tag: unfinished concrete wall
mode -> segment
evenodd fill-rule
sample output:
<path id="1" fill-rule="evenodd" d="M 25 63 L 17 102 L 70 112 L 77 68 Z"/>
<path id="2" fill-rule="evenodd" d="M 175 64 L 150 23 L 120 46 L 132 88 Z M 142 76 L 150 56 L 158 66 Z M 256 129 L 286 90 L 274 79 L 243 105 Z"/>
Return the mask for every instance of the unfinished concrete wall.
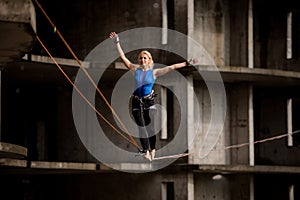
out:
<path id="1" fill-rule="evenodd" d="M 256 110 L 255 108 L 256 116 L 256 130 L 256 140 L 262 140 L 260 139 L 270 138 L 287 133 L 287 98 L 293 95 L 297 95 L 297 90 L 278 88 L 277 89 L 266 88 L 264 89 L 258 89 L 256 93 Z M 288 165 L 300 165 L 299 152 L 299 148 L 296 146 L 288 146 L 287 139 L 286 137 L 274 140 L 256 145 L 256 150 L 256 164 L 265 164 Z"/>
<path id="2" fill-rule="evenodd" d="M 254 9 L 254 15 L 255 55 L 255 66 L 261 68 L 267 68 L 288 70 L 294 70 L 299 71 L 298 67 L 296 67 L 299 63 L 299 45 L 300 47 L 299 38 L 295 35 L 299 35 L 299 4 L 296 5 L 296 1 L 289 1 L 289 4 L 285 1 L 280 1 L 272 4 L 272 8 L 268 1 L 260 1 L 256 0 L 253 5 Z M 292 58 L 288 59 L 286 55 L 287 55 L 287 20 L 289 12 L 292 12 L 292 42 Z"/>
<path id="3" fill-rule="evenodd" d="M 0 55 L 0 65 L 4 65 L 9 62 L 20 60 L 26 53 L 30 52 L 34 44 L 35 35 L 36 29 L 36 23 L 35 12 L 33 4 L 30 0 L 13 0 L 9 1 L 1 0 L 0 3 L 0 42 L 1 46 Z"/>
<path id="4" fill-rule="evenodd" d="M 229 26 L 229 11 L 228 13 L 229 6 L 227 0 L 218 0 L 210 1 L 194 0 L 194 32 L 192 37 L 204 47 L 217 65 L 227 65 L 229 62 L 229 35 L 230 31 Z"/>
<path id="5" fill-rule="evenodd" d="M 89 1 L 83 1 L 79 0 L 73 1 L 70 0 L 61 2 L 57 0 L 49 2 L 40 2 L 52 20 L 53 20 L 57 27 L 80 59 L 84 59 L 91 50 L 99 43 L 108 38 L 109 33 L 112 31 L 120 32 L 141 27 L 161 27 L 162 20 L 161 9 L 161 0 L 150 1 L 140 1 L 136 2 L 119 0 L 113 1 L 99 1 L 95 0 Z M 39 10 L 37 8 L 37 23 L 38 33 L 44 41 L 48 41 L 47 44 L 49 49 L 54 49 L 53 56 L 60 57 L 72 58 L 71 54 L 69 54 L 67 50 L 63 45 L 58 37 L 53 33 L 53 29 L 46 20 Z M 33 53 L 40 54 L 41 50 L 38 44 L 37 44 Z"/>
<path id="6" fill-rule="evenodd" d="M 195 178 L 194 182 L 195 194 L 195 200 L 209 199 L 230 200 L 251 200 L 250 193 L 250 185 L 251 175 L 245 174 L 228 174 L 224 173 L 216 174 L 212 173 L 210 174 L 198 173 L 193 174 Z"/>
<path id="7" fill-rule="evenodd" d="M 2 137 L 3 141 L 9 142 L 27 147 L 30 160 L 46 160 L 53 161 L 55 160 L 74 161 L 78 160 L 79 154 L 74 149 L 82 147 L 78 140 L 72 117 L 71 102 L 71 96 L 72 88 L 54 65 L 29 64 L 20 62 L 21 63 L 12 64 L 5 68 L 2 72 L 3 77 L 2 82 L 2 87 L 4 94 L 2 100 L 5 105 L 3 112 L 2 127 L 3 132 Z M 67 74 L 71 76 L 76 73 L 76 69 L 69 68 Z"/>
<path id="8" fill-rule="evenodd" d="M 196 81 L 194 83 L 194 90 L 197 96 L 195 100 L 198 104 L 195 103 L 195 106 L 199 106 L 199 114 L 195 108 L 194 114 L 198 115 L 199 121 L 195 121 L 194 127 L 195 135 L 192 146 L 189 150 L 193 153 L 189 162 L 192 164 L 229 164 L 230 160 L 230 156 L 229 152 L 224 148 L 229 145 L 230 139 L 230 121 L 231 117 L 230 113 L 230 109 L 228 105 L 223 105 L 222 97 L 219 98 L 219 102 L 212 102 L 210 93 L 215 91 L 208 91 L 208 90 L 204 82 Z M 223 109 L 218 111 L 218 115 L 226 115 L 226 117 L 221 132 L 211 136 L 212 132 L 208 132 L 209 126 L 218 126 L 217 121 L 212 121 L 212 111 L 213 103 L 220 103 Z M 212 148 L 207 152 L 202 148 L 204 142 L 209 142 Z M 205 138 L 210 138 L 210 139 L 205 141 Z M 204 153 L 206 155 L 203 157 Z"/>
<path id="9" fill-rule="evenodd" d="M 55 161 L 83 162 L 91 162 L 96 161 L 89 153 L 82 143 L 78 135 L 73 119 L 72 104 L 71 105 L 72 99 L 72 91 L 68 88 L 60 88 L 58 92 L 59 94 L 57 100 L 58 104 L 57 109 L 58 114 L 56 118 L 57 128 L 57 133 L 51 133 L 57 135 L 51 140 L 56 144 L 56 148 L 51 150 L 56 152 L 56 156 Z"/>
<path id="10" fill-rule="evenodd" d="M 225 49 L 230 56 L 230 60 L 226 60 L 225 65 L 236 66 L 245 66 L 246 68 L 248 61 L 248 25 L 248 4 L 249 0 L 236 0 L 232 1 L 230 0 L 229 3 L 229 9 L 228 9 L 230 21 L 228 25 L 227 23 L 225 28 L 230 30 L 230 33 L 226 33 L 229 35 L 228 38 L 230 42 L 230 46 L 226 46 Z"/>
<path id="11" fill-rule="evenodd" d="M 168 28 L 176 30 L 184 34 L 187 34 L 187 5 L 188 1 L 176 0 L 174 0 L 174 21 L 169 21 L 172 23 L 174 23 L 174 27 L 171 26 Z M 168 2 L 171 3 L 172 1 Z M 169 10 L 168 12 L 170 12 Z"/>
<path id="12" fill-rule="evenodd" d="M 198 173 L 194 174 L 194 180 L 195 196 L 195 200 L 213 199 L 224 200 L 231 200 L 230 188 L 229 181 L 226 177 L 227 176 L 218 175 L 219 179 L 214 178 L 216 174 L 196 174 Z"/>
<path id="13" fill-rule="evenodd" d="M 244 84 L 240 83 L 241 84 L 235 84 L 231 86 L 228 93 L 230 100 L 230 128 L 231 145 L 241 144 L 249 142 L 249 127 L 248 118 L 249 120 L 248 113 L 248 101 L 249 95 L 248 88 L 249 88 L 248 84 Z M 249 164 L 249 146 L 245 146 L 241 148 L 237 148 L 229 149 L 228 150 L 231 154 L 231 164 Z"/>
<path id="14" fill-rule="evenodd" d="M 231 200 L 251 200 L 251 183 L 252 175 L 248 174 L 224 174 L 225 180 L 226 178 L 229 182 Z"/>

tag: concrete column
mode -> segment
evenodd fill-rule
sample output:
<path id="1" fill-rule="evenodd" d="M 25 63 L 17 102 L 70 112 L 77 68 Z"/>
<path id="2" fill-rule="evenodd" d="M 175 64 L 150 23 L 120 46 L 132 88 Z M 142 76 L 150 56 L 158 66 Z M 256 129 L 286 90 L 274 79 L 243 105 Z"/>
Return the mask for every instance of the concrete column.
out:
<path id="1" fill-rule="evenodd" d="M 292 131 L 293 133 L 292 124 L 292 98 L 289 98 L 287 101 L 287 124 L 288 138 L 287 136 L 288 140 L 288 146 L 293 146 L 293 142 Z"/>
<path id="2" fill-rule="evenodd" d="M 294 193 L 294 185 L 290 185 L 289 188 L 289 200 L 294 200 L 295 199 L 294 196 L 295 196 Z"/>
<path id="3" fill-rule="evenodd" d="M 154 124 L 157 126 L 155 130 L 161 130 L 160 139 L 166 140 L 167 138 L 168 140 L 167 126 L 162 123 L 167 122 L 167 114 L 163 113 L 166 111 L 163 109 L 161 109 L 161 113 L 160 114 L 161 118 L 155 118 L 157 119 L 157 123 Z M 161 105 L 165 108 L 167 108 L 167 88 L 162 86 L 161 88 L 160 86 L 160 91 Z"/>
<path id="4" fill-rule="evenodd" d="M 192 172 L 188 172 L 187 177 L 187 200 L 194 200 L 194 174 Z"/>
<path id="5" fill-rule="evenodd" d="M 253 106 L 253 88 L 251 84 L 249 87 L 249 124 L 249 151 L 249 164 L 252 166 L 254 166 L 254 143 L 253 145 L 254 139 L 254 125 Z M 253 0 L 249 0 L 248 5 L 248 68 L 254 68 L 254 51 L 253 32 Z"/>
<path id="6" fill-rule="evenodd" d="M 193 92 L 193 88 L 189 87 L 189 85 L 187 85 L 187 113 L 188 117 L 187 128 L 187 137 L 188 147 L 190 151 L 191 146 L 190 142 L 194 136 L 194 127 L 193 129 L 194 123 L 194 115 L 194 109 Z M 187 36 L 193 38 L 194 26 L 194 0 L 187 0 Z M 190 43 L 190 39 L 187 42 L 187 59 L 191 58 L 192 51 Z M 192 87 L 193 85 L 193 78 L 194 77 L 191 76 L 187 77 L 188 82 Z M 193 163 L 193 159 L 189 156 L 188 161 L 189 163 Z"/>
<path id="7" fill-rule="evenodd" d="M 194 0 L 187 0 L 187 30 L 188 28 L 187 33 L 188 37 L 194 38 L 193 37 L 194 27 Z M 187 56 L 189 59 L 190 53 L 193 50 L 189 48 L 191 47 L 190 46 L 189 41 L 188 39 L 188 44 L 186 45 L 188 45 L 187 49 L 188 49 Z"/>
<path id="8" fill-rule="evenodd" d="M 249 200 L 255 200 L 254 189 L 254 179 L 253 175 L 250 175 L 249 184 L 250 196 Z"/>
<path id="9" fill-rule="evenodd" d="M 167 0 L 161 0 L 162 14 L 162 44 L 165 45 L 167 44 L 168 38 L 168 17 L 167 4 Z"/>
<path id="10" fill-rule="evenodd" d="M 190 149 L 195 135 L 194 124 L 194 94 L 193 81 L 193 77 L 194 76 L 190 75 L 186 77 L 187 79 L 187 94 L 186 98 L 187 106 L 187 140 L 188 148 Z M 192 162 L 190 155 L 189 157 L 189 162 Z"/>
<path id="11" fill-rule="evenodd" d="M 248 67 L 250 68 L 254 68 L 254 51 L 253 34 L 253 1 L 251 0 L 249 0 L 248 15 Z"/>
<path id="12" fill-rule="evenodd" d="M 2 106 L 1 108 L 2 102 L 2 71 L 0 68 L 0 141 L 1 143 L 1 139 L 2 127 Z"/>
<path id="13" fill-rule="evenodd" d="M 253 86 L 251 85 L 249 85 L 249 92 L 248 111 L 249 109 L 248 113 L 249 117 L 248 116 L 249 122 L 248 121 L 249 126 L 249 164 L 250 166 L 254 166 L 255 162 L 254 164 L 254 121 L 253 104 Z"/>
<path id="14" fill-rule="evenodd" d="M 292 28 L 293 30 L 292 23 L 292 12 L 288 12 L 287 19 L 287 28 L 286 49 L 286 58 L 288 59 L 292 59 L 293 55 L 292 48 Z"/>

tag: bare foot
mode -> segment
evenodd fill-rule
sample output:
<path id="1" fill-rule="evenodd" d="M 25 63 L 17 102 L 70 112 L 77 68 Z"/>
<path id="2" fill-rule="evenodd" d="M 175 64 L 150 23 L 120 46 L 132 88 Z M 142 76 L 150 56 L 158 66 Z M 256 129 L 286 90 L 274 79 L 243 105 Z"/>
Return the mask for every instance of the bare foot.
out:
<path id="1" fill-rule="evenodd" d="M 152 160 L 151 157 L 149 150 L 148 152 L 147 150 L 144 156 L 144 158 L 150 161 Z"/>
<path id="2" fill-rule="evenodd" d="M 151 159 L 154 160 L 155 158 L 155 152 L 156 152 L 154 148 L 151 152 Z"/>

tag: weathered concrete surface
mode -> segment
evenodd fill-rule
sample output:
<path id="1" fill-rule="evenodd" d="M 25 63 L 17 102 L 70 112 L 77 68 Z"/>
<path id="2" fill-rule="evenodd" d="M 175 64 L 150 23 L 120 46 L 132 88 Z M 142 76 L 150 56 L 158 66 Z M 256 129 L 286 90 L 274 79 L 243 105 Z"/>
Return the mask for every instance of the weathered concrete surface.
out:
<path id="1" fill-rule="evenodd" d="M 1 166 L 10 167 L 26 167 L 27 165 L 27 161 L 25 160 L 16 159 L 4 158 L 0 158 L 0 166 L 3 167 Z"/>
<path id="2" fill-rule="evenodd" d="M 48 169 L 60 169 L 77 170 L 96 170 L 97 164 L 93 163 L 83 163 L 65 162 L 50 162 L 36 161 L 32 161 L 30 165 L 31 168 Z"/>
<path id="3" fill-rule="evenodd" d="M 33 45 L 35 36 L 34 32 L 36 32 L 35 11 L 33 4 L 30 0 L 9 0 L 11 1 L 0 0 L 0 65 L 4 65 L 6 63 L 14 61 L 21 59 L 24 55 L 30 51 Z"/>
<path id="4" fill-rule="evenodd" d="M 266 174 L 272 173 L 276 174 L 280 173 L 293 174 L 299 174 L 300 172 L 300 167 L 294 166 L 285 166 L 271 165 L 273 166 L 265 165 L 258 165 L 254 166 L 244 165 L 199 165 L 199 169 L 194 171 L 196 172 L 207 173 L 225 173 L 223 174 L 230 173 L 268 173 Z"/>
<path id="5" fill-rule="evenodd" d="M 23 147 L 18 145 L 12 144 L 1 142 L 0 143 L 0 157 L 11 158 L 19 158 L 26 157 L 27 155 L 27 148 Z"/>

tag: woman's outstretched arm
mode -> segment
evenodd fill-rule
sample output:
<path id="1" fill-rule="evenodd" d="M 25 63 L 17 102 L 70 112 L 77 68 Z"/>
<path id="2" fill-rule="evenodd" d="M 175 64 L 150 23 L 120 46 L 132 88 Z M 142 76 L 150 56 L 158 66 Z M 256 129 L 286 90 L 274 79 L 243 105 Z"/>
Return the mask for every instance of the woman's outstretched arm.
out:
<path id="1" fill-rule="evenodd" d="M 126 68 L 130 70 L 136 67 L 135 66 L 135 65 L 130 62 L 130 61 L 125 55 L 122 49 L 120 44 L 120 40 L 118 34 L 114 33 L 116 32 L 111 32 L 109 36 L 112 40 L 113 39 L 116 45 L 116 47 L 122 61 L 126 67 Z"/>
<path id="2" fill-rule="evenodd" d="M 184 67 L 188 66 L 192 64 L 195 64 L 196 63 L 196 59 L 191 59 L 191 60 L 184 62 L 178 63 L 168 66 L 158 69 L 155 69 L 153 72 L 154 77 L 156 78 L 156 77 L 164 75 L 172 70 L 178 69 Z"/>

